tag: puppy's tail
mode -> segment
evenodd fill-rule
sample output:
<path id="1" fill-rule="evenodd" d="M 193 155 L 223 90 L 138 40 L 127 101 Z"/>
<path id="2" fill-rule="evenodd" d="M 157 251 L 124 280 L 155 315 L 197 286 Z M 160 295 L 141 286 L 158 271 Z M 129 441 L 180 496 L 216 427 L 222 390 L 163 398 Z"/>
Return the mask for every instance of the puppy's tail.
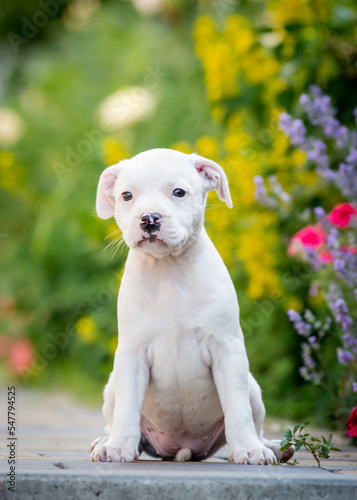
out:
<path id="1" fill-rule="evenodd" d="M 184 449 L 180 449 L 177 453 L 174 460 L 179 462 L 190 461 L 192 454 L 191 450 L 187 448 L 182 448 Z"/>

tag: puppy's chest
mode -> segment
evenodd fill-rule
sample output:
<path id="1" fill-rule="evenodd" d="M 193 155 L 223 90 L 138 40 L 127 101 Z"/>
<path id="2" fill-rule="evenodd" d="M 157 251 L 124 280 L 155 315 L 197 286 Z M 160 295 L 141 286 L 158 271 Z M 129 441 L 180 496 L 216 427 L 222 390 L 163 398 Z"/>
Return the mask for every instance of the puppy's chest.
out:
<path id="1" fill-rule="evenodd" d="M 160 328 L 156 330 L 156 335 L 151 335 L 148 344 L 148 355 L 149 363 L 154 373 L 161 371 L 170 372 L 174 377 L 176 372 L 181 375 L 185 373 L 188 377 L 198 375 L 190 372 L 200 372 L 205 367 L 210 366 L 210 360 L 208 352 L 208 344 L 205 333 L 200 327 L 189 327 L 185 321 L 182 322 L 171 319 L 171 321 L 164 321 Z"/>
<path id="2" fill-rule="evenodd" d="M 118 309 L 119 317 L 125 317 L 130 324 L 146 325 L 146 330 L 163 331 L 173 340 L 181 338 L 181 333 L 196 327 L 203 327 L 209 311 L 212 307 L 203 285 L 199 280 L 192 279 L 184 281 L 169 274 L 167 276 L 159 275 L 151 279 L 146 276 L 136 276 L 135 281 L 123 283 L 119 295 Z"/>

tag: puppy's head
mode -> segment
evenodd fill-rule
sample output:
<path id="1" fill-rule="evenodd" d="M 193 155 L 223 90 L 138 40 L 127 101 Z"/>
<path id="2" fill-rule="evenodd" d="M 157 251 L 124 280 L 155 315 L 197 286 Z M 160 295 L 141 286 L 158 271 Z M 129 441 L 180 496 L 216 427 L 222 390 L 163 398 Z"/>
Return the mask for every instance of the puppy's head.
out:
<path id="1" fill-rule="evenodd" d="M 154 149 L 139 154 L 131 159 L 123 161 L 106 169 L 100 177 L 97 193 L 96 209 L 99 217 L 106 219 L 114 215 L 116 221 L 123 234 L 124 239 L 129 247 L 158 257 L 168 255 L 179 255 L 200 233 L 203 223 L 204 209 L 208 190 L 216 190 L 220 198 L 231 208 L 232 204 L 227 179 L 221 167 L 214 162 L 194 154 L 189 155 L 168 149 Z"/>

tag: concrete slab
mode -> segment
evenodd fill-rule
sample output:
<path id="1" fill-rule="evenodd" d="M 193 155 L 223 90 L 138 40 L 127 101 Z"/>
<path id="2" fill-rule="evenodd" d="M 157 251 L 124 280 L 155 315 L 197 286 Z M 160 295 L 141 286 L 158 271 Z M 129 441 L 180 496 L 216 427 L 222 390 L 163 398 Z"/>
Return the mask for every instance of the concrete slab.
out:
<path id="1" fill-rule="evenodd" d="M 323 469 L 319 469 L 308 453 L 302 451 L 296 454 L 299 466 L 239 466 L 225 462 L 228 451 L 224 448 L 214 457 L 205 462 L 197 463 L 178 463 L 153 460 L 141 460 L 130 464 L 114 463 L 91 463 L 89 453 L 89 443 L 102 432 L 104 421 L 99 408 L 85 408 L 66 395 L 18 391 L 16 412 L 17 430 L 16 450 L 15 492 L 8 490 L 10 466 L 8 462 L 7 431 L 5 420 L 1 414 L 0 429 L 2 436 L 0 454 L 0 499 L 25 500 L 69 500 L 74 499 L 87 500 L 91 499 L 110 500 L 114 499 L 175 500 L 191 497 L 195 499 L 284 500 L 290 497 L 294 499 L 357 500 L 357 449 L 349 446 L 349 440 L 335 435 L 333 440 L 343 453 L 333 452 L 330 459 L 322 462 Z M 284 430 L 289 423 L 267 421 L 268 437 L 281 438 Z M 6 394 L 0 392 L 2 402 Z"/>

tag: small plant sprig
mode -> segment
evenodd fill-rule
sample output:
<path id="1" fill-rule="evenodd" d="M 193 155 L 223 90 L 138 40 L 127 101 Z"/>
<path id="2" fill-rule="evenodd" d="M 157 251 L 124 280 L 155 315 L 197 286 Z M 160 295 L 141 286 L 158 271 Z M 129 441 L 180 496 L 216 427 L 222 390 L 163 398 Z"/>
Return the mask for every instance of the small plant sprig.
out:
<path id="1" fill-rule="evenodd" d="M 302 434 L 303 429 L 311 423 L 308 421 L 303 424 L 299 424 L 294 427 L 293 430 L 287 429 L 284 434 L 285 438 L 281 442 L 281 446 L 280 451 L 285 451 L 294 445 L 295 451 L 299 451 L 302 446 L 310 453 L 311 453 L 320 468 L 321 468 L 320 459 L 328 459 L 330 450 L 338 451 L 342 451 L 333 445 L 332 440 L 332 435 L 331 433 L 327 439 L 321 435 L 321 439 L 313 436 L 307 433 Z M 290 465 L 294 465 L 298 463 L 295 459 Z"/>

